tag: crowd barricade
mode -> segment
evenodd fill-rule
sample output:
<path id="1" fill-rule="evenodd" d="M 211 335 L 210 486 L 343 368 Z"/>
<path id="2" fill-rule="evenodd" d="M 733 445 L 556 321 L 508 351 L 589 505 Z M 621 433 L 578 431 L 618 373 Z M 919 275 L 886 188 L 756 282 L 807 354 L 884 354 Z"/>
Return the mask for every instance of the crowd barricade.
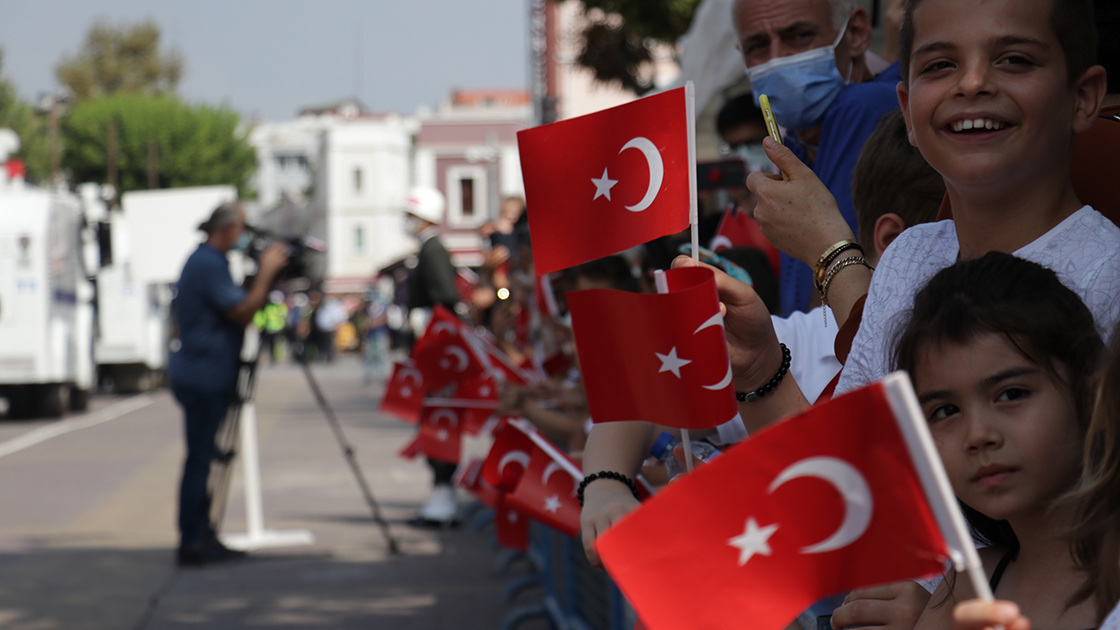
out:
<path id="1" fill-rule="evenodd" d="M 511 578 L 506 593 L 507 602 L 513 600 L 522 590 L 539 585 L 544 590 L 539 599 L 512 607 L 503 623 L 502 630 L 515 630 L 522 623 L 534 618 L 547 617 L 551 626 L 559 630 L 633 630 L 637 618 L 632 608 L 606 572 L 592 567 L 586 558 L 580 541 L 534 522 L 530 527 L 528 551 L 525 556 L 530 566 L 530 573 Z M 504 554 L 498 565 L 509 565 L 509 554 Z"/>

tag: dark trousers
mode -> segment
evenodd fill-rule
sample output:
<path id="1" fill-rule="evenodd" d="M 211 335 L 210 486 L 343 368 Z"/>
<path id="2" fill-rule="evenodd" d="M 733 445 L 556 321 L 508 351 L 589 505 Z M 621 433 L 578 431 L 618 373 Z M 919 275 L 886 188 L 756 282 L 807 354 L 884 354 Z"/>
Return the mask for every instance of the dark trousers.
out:
<path id="1" fill-rule="evenodd" d="M 172 383 L 172 392 L 184 411 L 185 419 L 186 457 L 180 486 L 178 523 L 180 534 L 180 548 L 200 547 L 214 534 L 210 519 L 210 498 L 207 487 L 212 462 L 218 453 L 215 444 L 216 434 L 227 413 L 231 397 L 229 392 L 209 392 Z"/>

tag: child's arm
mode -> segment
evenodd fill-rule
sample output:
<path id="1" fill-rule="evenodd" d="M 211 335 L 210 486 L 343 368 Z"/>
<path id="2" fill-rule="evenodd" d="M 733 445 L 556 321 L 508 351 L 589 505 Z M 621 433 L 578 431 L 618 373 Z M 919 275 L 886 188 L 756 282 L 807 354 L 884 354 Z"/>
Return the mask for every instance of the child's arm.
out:
<path id="1" fill-rule="evenodd" d="M 986 630 L 1001 627 L 1007 630 L 1030 630 L 1031 626 L 1029 620 L 1021 614 L 1019 608 L 1015 603 L 1007 601 L 986 601 L 975 599 L 962 602 L 953 609 L 953 630 Z"/>
<path id="2" fill-rule="evenodd" d="M 633 479 L 638 472 L 654 440 L 655 425 L 647 422 L 608 422 L 595 425 L 588 437 L 583 456 L 583 469 L 585 476 L 606 470 L 621 473 Z M 594 480 L 584 488 L 584 502 L 580 517 L 583 545 L 588 559 L 593 566 L 602 566 L 593 545 L 596 539 L 626 514 L 639 506 L 628 485 L 610 478 Z"/>

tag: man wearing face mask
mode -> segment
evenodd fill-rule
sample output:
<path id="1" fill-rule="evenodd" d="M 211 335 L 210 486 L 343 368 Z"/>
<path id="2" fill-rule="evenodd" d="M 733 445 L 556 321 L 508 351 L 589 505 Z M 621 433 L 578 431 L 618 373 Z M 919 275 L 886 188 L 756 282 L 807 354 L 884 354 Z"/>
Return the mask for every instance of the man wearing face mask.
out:
<path id="1" fill-rule="evenodd" d="M 851 195 L 852 171 L 862 146 L 885 113 L 899 107 L 895 87 L 900 78 L 897 63 L 876 75 L 868 64 L 873 60 L 880 66 L 883 62 L 868 51 L 872 30 L 869 16 L 863 8 L 854 6 L 851 0 L 735 0 L 733 19 L 754 95 L 767 94 L 778 124 L 788 130 L 784 142 L 810 167 L 831 192 L 853 232 L 859 233 Z M 780 272 L 782 315 L 808 310 L 816 293 L 810 267 L 783 253 Z"/>
<path id="2" fill-rule="evenodd" d="M 244 554 L 227 549 L 220 543 L 209 517 L 208 479 L 212 462 L 217 455 L 214 441 L 219 427 L 233 401 L 244 329 L 264 305 L 277 274 L 287 262 L 288 254 L 284 244 L 273 244 L 261 256 L 257 275 L 247 290 L 236 286 L 231 277 L 226 256 L 231 249 L 242 249 L 248 244 L 244 210 L 239 203 L 224 203 L 198 228 L 208 235 L 185 263 L 179 282 L 174 306 L 180 331 L 180 348 L 171 355 L 168 368 L 172 392 L 184 411 L 187 454 L 181 480 L 178 523 L 180 534 L 177 562 L 181 566 L 199 565 L 232 559 Z"/>

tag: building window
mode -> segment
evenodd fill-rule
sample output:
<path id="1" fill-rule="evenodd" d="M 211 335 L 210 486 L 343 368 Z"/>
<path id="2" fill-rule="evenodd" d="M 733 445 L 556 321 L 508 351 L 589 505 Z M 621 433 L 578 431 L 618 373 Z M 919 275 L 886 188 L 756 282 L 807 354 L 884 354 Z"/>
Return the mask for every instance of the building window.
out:
<path id="1" fill-rule="evenodd" d="M 359 194 L 362 190 L 363 180 L 362 168 L 355 168 L 353 173 L 354 181 L 354 191 Z"/>
<path id="2" fill-rule="evenodd" d="M 359 226 L 355 228 L 354 232 L 355 254 L 363 254 L 365 249 L 364 232 L 362 227 Z"/>
<path id="3" fill-rule="evenodd" d="M 459 180 L 462 208 L 462 218 L 469 221 L 475 217 L 474 198 L 474 178 L 462 178 Z"/>

